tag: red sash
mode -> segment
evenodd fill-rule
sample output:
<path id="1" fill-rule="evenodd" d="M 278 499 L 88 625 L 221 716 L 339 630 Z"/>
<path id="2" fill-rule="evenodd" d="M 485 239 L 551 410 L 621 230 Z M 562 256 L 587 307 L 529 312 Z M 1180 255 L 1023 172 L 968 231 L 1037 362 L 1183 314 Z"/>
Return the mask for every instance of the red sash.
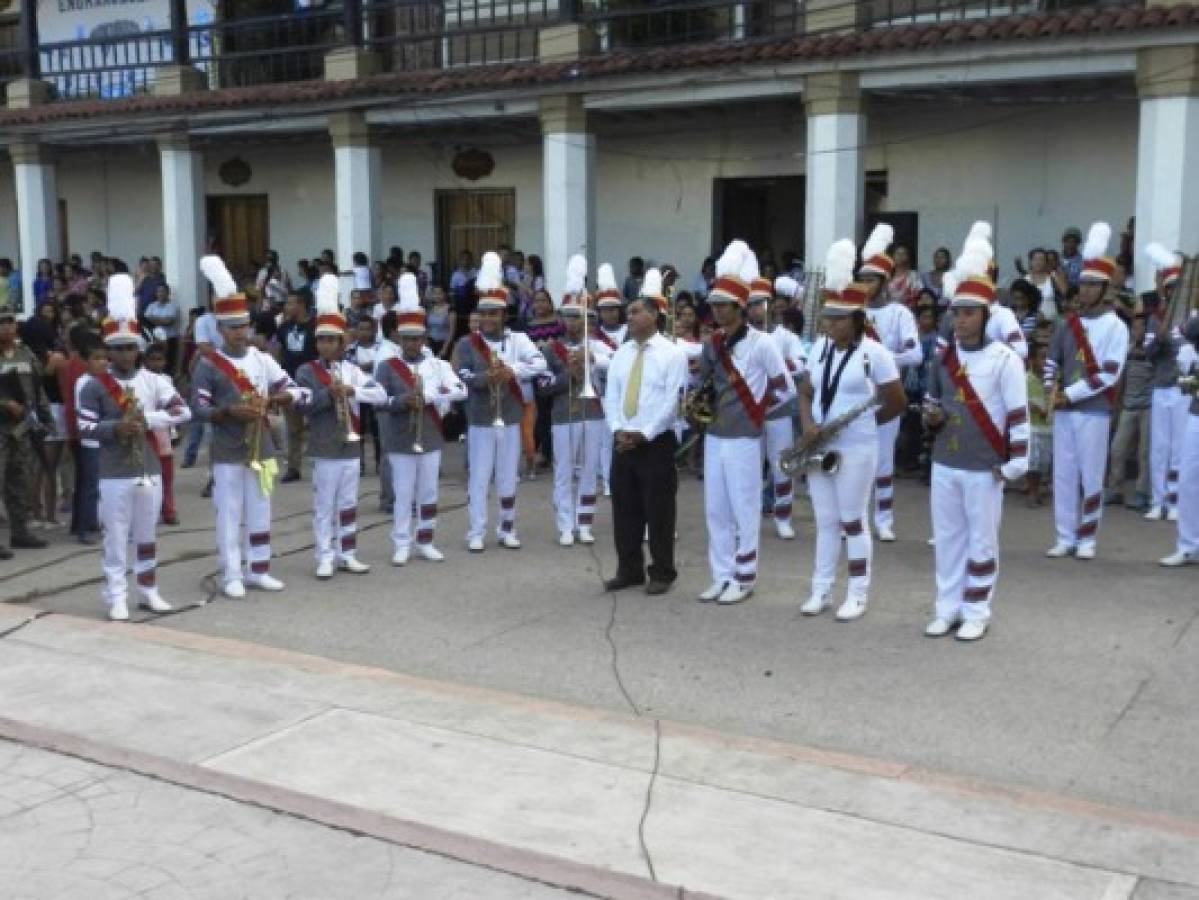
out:
<path id="1" fill-rule="evenodd" d="M 472 332 L 470 336 L 471 344 L 487 365 L 490 366 L 492 361 L 492 354 L 490 348 L 484 338 L 477 332 Z M 523 408 L 524 404 L 524 398 L 520 386 L 515 378 L 508 382 L 509 390 L 517 401 Z"/>
<path id="2" fill-rule="evenodd" d="M 765 402 L 769 393 L 769 387 L 762 403 L 755 401 L 746 382 L 724 346 L 724 335 L 718 332 L 712 335 L 712 345 L 718 359 L 724 369 L 737 397 L 751 421 L 758 429 L 763 426 L 765 415 Z"/>
<path id="3" fill-rule="evenodd" d="M 866 319 L 864 326 L 864 335 L 877 342 L 882 343 L 881 339 L 877 330 L 869 319 Z"/>
<path id="4" fill-rule="evenodd" d="M 247 377 L 222 354 L 214 351 L 207 356 L 208 361 L 232 382 L 237 389 L 240 395 L 257 392 L 254 386 Z"/>
<path id="5" fill-rule="evenodd" d="M 617 346 L 613 340 L 605 333 L 603 329 L 597 327 L 593 332 L 592 336 L 603 343 L 612 350 L 616 350 Z"/>
<path id="6" fill-rule="evenodd" d="M 99 375 L 95 376 L 97 380 L 110 396 L 123 415 L 127 413 L 131 403 L 137 402 L 135 397 L 127 397 L 125 391 L 109 372 L 104 372 Z M 153 438 L 153 432 L 147 429 L 143 438 L 157 456 L 158 450 Z"/>
<path id="7" fill-rule="evenodd" d="M 307 364 L 313 371 L 321 385 L 327 389 L 332 385 L 332 374 L 326 367 L 316 360 Z M 352 403 L 346 403 L 348 408 L 351 421 L 352 429 L 355 433 L 361 434 L 360 417 L 355 411 Z"/>
<path id="8" fill-rule="evenodd" d="M 1098 378 L 1101 371 L 1088 337 L 1081 323 L 1081 318 L 1077 314 L 1068 316 L 1066 322 L 1075 340 L 1076 344 L 1083 355 L 1084 367 L 1089 380 Z M 1116 402 L 1116 392 L 1113 386 L 1102 390 L 1103 395 L 1114 409 Z"/>
<path id="9" fill-rule="evenodd" d="M 569 369 L 569 349 L 558 339 L 551 341 L 549 346 L 564 366 Z M 602 410 L 602 403 L 597 397 L 593 402 L 598 408 Z M 590 352 L 589 347 L 586 347 L 587 352 Z"/>
<path id="10" fill-rule="evenodd" d="M 968 411 L 985 438 L 1002 461 L 1007 462 L 1009 458 L 1006 438 L 994 423 L 960 363 L 955 345 L 951 344 L 946 351 L 942 360 L 951 380 L 961 393 L 963 400 Z"/>
<path id="11" fill-rule="evenodd" d="M 390 357 L 387 361 L 391 368 L 401 380 L 410 390 L 414 389 L 415 383 L 415 377 L 411 369 L 404 361 L 397 357 Z M 425 403 L 424 408 L 436 425 L 440 432 L 442 429 L 442 418 L 433 404 Z"/>

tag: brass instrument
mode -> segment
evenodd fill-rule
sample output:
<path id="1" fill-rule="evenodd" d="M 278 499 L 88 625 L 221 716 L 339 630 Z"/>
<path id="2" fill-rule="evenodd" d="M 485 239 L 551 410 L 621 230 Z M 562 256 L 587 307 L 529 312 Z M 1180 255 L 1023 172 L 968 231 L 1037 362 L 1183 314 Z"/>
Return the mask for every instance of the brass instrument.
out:
<path id="1" fill-rule="evenodd" d="M 263 468 L 263 461 L 261 457 L 261 434 L 267 406 L 267 398 L 250 389 L 241 395 L 241 403 L 255 408 L 257 414 L 254 420 L 245 425 L 244 443 L 246 452 L 246 465 L 255 472 L 261 472 Z"/>
<path id="2" fill-rule="evenodd" d="M 710 373 L 699 386 L 685 394 L 682 403 L 682 409 L 683 417 L 697 429 L 703 429 L 710 425 L 717 415 L 714 374 Z"/>
<path id="3" fill-rule="evenodd" d="M 814 440 L 802 439 L 793 446 L 783 451 L 779 460 L 779 469 L 790 477 L 802 471 L 816 471 L 828 475 L 834 474 L 840 467 L 840 453 L 827 447 L 849 425 L 860 416 L 880 405 L 882 401 L 876 393 L 868 399 L 863 401 L 821 426 L 818 436 Z"/>
<path id="4" fill-rule="evenodd" d="M 132 387 L 124 387 L 121 405 L 123 412 L 122 421 L 127 424 L 137 425 L 137 431 L 133 436 L 126 439 L 126 453 L 131 463 L 140 462 L 142 472 L 135 482 L 136 487 L 146 487 L 152 484 L 146 460 L 146 423 L 143 409 Z"/>
<path id="5" fill-rule="evenodd" d="M 496 377 L 505 367 L 499 356 L 493 353 L 489 370 L 493 380 L 490 384 L 490 391 L 491 399 L 495 413 L 495 417 L 492 423 L 493 427 L 502 429 L 506 426 L 502 414 L 503 408 L 503 393 L 504 383 Z M 501 343 L 501 353 L 504 347 Z"/>
<path id="6" fill-rule="evenodd" d="M 424 452 L 421 440 L 423 433 L 423 422 L 425 417 L 423 380 L 419 374 L 414 371 L 412 393 L 421 400 L 421 405 L 413 411 L 413 416 L 410 426 L 410 432 L 413 436 L 412 449 L 414 453 L 420 454 Z"/>
<path id="7" fill-rule="evenodd" d="M 340 436 L 343 443 L 355 443 L 361 441 L 361 435 L 354 430 L 352 410 L 349 397 L 340 395 L 335 402 L 335 412 Z M 332 379 L 332 383 L 339 389 L 344 388 L 344 383 L 340 377 L 335 363 L 329 366 Z"/>

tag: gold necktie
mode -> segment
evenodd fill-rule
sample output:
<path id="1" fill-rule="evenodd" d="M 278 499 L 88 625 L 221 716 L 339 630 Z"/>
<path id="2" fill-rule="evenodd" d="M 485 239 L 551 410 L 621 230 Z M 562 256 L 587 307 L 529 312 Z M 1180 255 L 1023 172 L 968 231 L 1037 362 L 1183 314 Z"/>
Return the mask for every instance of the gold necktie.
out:
<path id="1" fill-rule="evenodd" d="M 637 416 L 644 363 L 644 357 L 646 346 L 644 342 L 638 345 L 637 355 L 630 371 L 623 403 L 623 412 L 626 420 L 631 420 Z"/>

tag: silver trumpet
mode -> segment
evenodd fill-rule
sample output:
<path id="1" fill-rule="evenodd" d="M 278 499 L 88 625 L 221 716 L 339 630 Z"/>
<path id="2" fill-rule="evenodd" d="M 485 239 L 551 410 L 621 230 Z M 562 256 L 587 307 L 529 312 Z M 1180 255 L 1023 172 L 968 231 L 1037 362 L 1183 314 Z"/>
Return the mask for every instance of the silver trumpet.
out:
<path id="1" fill-rule="evenodd" d="M 423 381 L 420 375 L 414 373 L 413 393 L 422 399 L 422 405 L 415 410 L 410 428 L 413 435 L 412 452 L 419 454 L 425 453 L 421 441 L 425 413 L 423 401 Z"/>
<path id="2" fill-rule="evenodd" d="M 342 441 L 349 443 L 361 442 L 361 435 L 355 431 L 353 424 L 352 410 L 349 397 L 341 396 L 338 401 L 336 408 L 336 416 L 339 429 L 343 436 Z M 340 388 L 343 384 L 335 364 L 331 368 L 333 382 Z"/>
<path id="3" fill-rule="evenodd" d="M 503 407 L 503 393 L 504 384 L 497 379 L 491 383 L 491 397 L 495 413 L 492 424 L 493 428 L 501 429 L 507 427 L 502 415 Z M 492 355 L 491 370 L 494 374 L 504 367 L 503 362 L 498 355 Z M 503 353 L 504 345 L 502 341 L 499 353 Z"/>

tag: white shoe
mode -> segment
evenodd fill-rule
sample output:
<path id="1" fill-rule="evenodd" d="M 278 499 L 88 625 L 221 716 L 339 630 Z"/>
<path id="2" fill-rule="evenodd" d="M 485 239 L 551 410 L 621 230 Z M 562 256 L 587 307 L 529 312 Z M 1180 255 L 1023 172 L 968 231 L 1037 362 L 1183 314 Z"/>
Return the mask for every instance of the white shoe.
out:
<path id="1" fill-rule="evenodd" d="M 878 526 L 877 531 L 877 539 L 881 542 L 896 542 L 896 537 L 892 529 L 886 526 Z"/>
<path id="2" fill-rule="evenodd" d="M 713 582 L 706 590 L 699 594 L 697 599 L 701 602 L 711 602 L 715 601 L 723 594 L 730 583 L 728 582 Z"/>
<path id="3" fill-rule="evenodd" d="M 392 565 L 399 567 L 406 565 L 409 560 L 410 552 L 409 548 L 405 547 L 400 549 L 395 549 L 392 559 Z"/>
<path id="4" fill-rule="evenodd" d="M 1058 542 L 1045 553 L 1046 557 L 1051 558 L 1058 559 L 1067 557 L 1071 555 L 1075 552 L 1075 547 L 1064 543 Z"/>
<path id="5" fill-rule="evenodd" d="M 315 576 L 319 579 L 329 579 L 333 577 L 334 573 L 334 567 L 332 559 L 326 559 L 319 562 L 315 571 Z"/>
<path id="6" fill-rule="evenodd" d="M 1180 551 L 1159 560 L 1159 565 L 1166 567 L 1181 567 L 1194 564 L 1199 563 L 1199 555 L 1188 554 Z"/>
<path id="7" fill-rule="evenodd" d="M 965 621 L 959 628 L 955 636 L 957 640 L 966 642 L 980 640 L 986 633 L 988 626 L 986 621 Z"/>
<path id="8" fill-rule="evenodd" d="M 521 543 L 514 533 L 508 532 L 499 537 L 499 545 L 504 548 L 515 550 L 521 548 Z"/>
<path id="9" fill-rule="evenodd" d="M 1088 561 L 1095 559 L 1096 553 L 1096 547 L 1094 543 L 1080 544 L 1075 551 L 1075 559 Z"/>
<path id="10" fill-rule="evenodd" d="M 473 553 L 481 553 L 485 551 L 485 545 L 482 537 L 470 537 L 467 546 L 469 551 Z"/>
<path id="11" fill-rule="evenodd" d="M 935 547 L 935 537 L 931 537 L 927 539 L 927 546 L 931 547 Z"/>
<path id="12" fill-rule="evenodd" d="M 611 496 L 611 490 L 609 486 L 605 485 L 603 492 L 603 496 L 610 498 Z"/>
<path id="13" fill-rule="evenodd" d="M 1171 506 L 1168 510 L 1166 518 L 1168 522 L 1177 522 L 1179 517 L 1178 508 L 1175 506 Z"/>
<path id="14" fill-rule="evenodd" d="M 816 616 L 823 612 L 829 605 L 829 597 L 828 593 L 818 593 L 814 591 L 809 598 L 801 607 L 801 613 L 808 616 Z"/>
<path id="15" fill-rule="evenodd" d="M 250 574 L 245 580 L 247 586 L 261 590 L 271 592 L 278 592 L 284 590 L 286 584 L 269 574 Z"/>
<path id="16" fill-rule="evenodd" d="M 233 580 L 225 583 L 223 589 L 225 596 L 231 599 L 244 599 L 246 596 L 246 590 L 242 580 Z"/>
<path id="17" fill-rule="evenodd" d="M 855 620 L 861 617 L 867 611 L 867 597 L 858 595 L 850 594 L 845 601 L 838 609 L 835 616 L 837 621 L 846 622 Z"/>
<path id="18" fill-rule="evenodd" d="M 113 621 L 128 621 L 129 615 L 126 600 L 120 599 L 112 603 L 109 607 L 108 618 Z"/>
<path id="19" fill-rule="evenodd" d="M 365 564 L 354 557 L 347 557 L 342 560 L 340 564 L 340 569 L 351 574 L 360 575 L 369 573 L 371 568 L 369 564 Z"/>
<path id="20" fill-rule="evenodd" d="M 792 540 L 796 538 L 796 533 L 792 525 L 789 521 L 775 519 L 775 529 L 778 537 L 783 540 Z"/>
<path id="21" fill-rule="evenodd" d="M 583 526 L 579 528 L 578 539 L 579 544 L 590 545 L 596 542 L 590 527 Z"/>
<path id="22" fill-rule="evenodd" d="M 431 544 L 425 545 L 418 544 L 416 547 L 417 553 L 422 559 L 432 562 L 442 562 L 445 558 L 444 554 Z"/>
<path id="23" fill-rule="evenodd" d="M 563 547 L 570 547 L 574 545 L 575 539 L 573 533 L 570 531 L 561 531 L 558 541 L 559 545 Z"/>
<path id="24" fill-rule="evenodd" d="M 736 581 L 731 581 L 720 595 L 716 598 L 716 602 L 723 605 L 729 605 L 739 603 L 749 598 L 752 594 L 754 590 L 754 583 L 743 584 Z"/>
<path id="25" fill-rule="evenodd" d="M 172 606 L 162 598 L 157 589 L 144 593 L 138 605 L 155 613 L 164 613 L 172 611 Z"/>
<path id="26" fill-rule="evenodd" d="M 1158 521 L 1163 519 L 1163 507 L 1160 505 L 1154 505 L 1144 514 L 1143 518 L 1148 521 Z"/>
<path id="27" fill-rule="evenodd" d="M 946 636 L 952 629 L 954 625 L 953 621 L 944 618 L 936 617 L 929 623 L 924 632 L 925 636 L 934 638 Z"/>

